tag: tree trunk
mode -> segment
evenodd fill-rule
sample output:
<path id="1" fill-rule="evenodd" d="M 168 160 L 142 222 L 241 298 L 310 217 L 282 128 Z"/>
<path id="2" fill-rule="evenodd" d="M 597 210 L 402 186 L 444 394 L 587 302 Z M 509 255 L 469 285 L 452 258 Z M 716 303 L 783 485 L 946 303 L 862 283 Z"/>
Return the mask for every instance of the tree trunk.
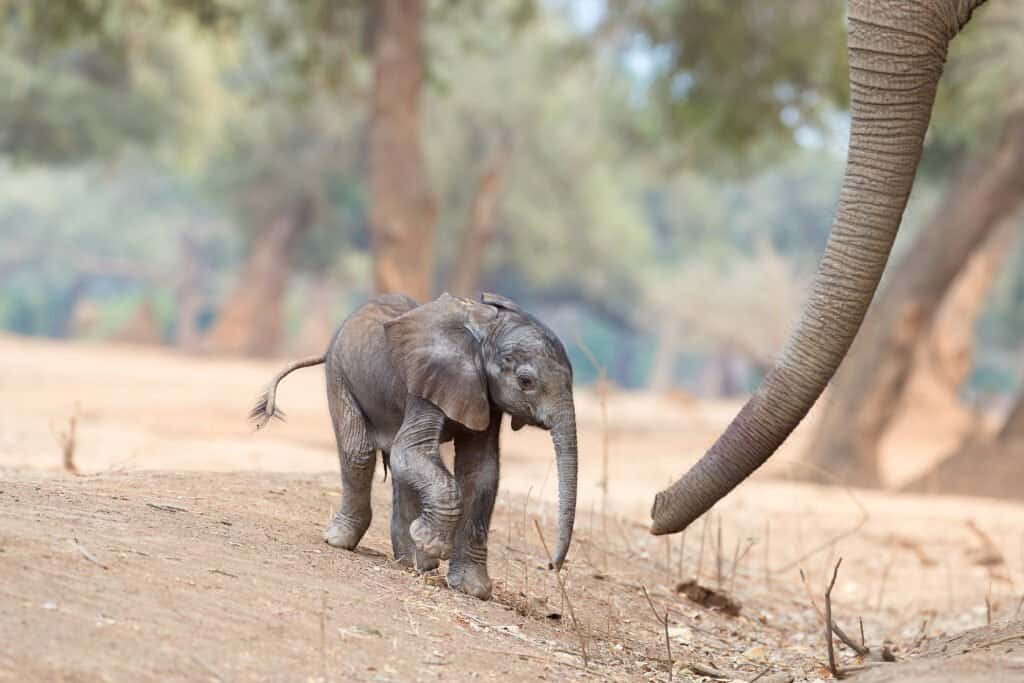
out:
<path id="1" fill-rule="evenodd" d="M 1024 387 L 1016 397 L 1015 402 L 998 433 L 990 437 L 967 436 L 953 453 L 930 470 L 902 487 L 904 491 L 1008 498 L 1018 500 L 1024 495 L 1024 480 L 1020 476 L 1020 465 L 1024 456 Z"/>
<path id="2" fill-rule="evenodd" d="M 936 313 L 934 322 L 914 353 L 910 377 L 902 401 L 904 407 L 900 415 L 909 418 L 914 414 L 932 420 L 936 414 L 944 414 L 960 404 L 959 391 L 970 373 L 975 345 L 976 323 L 981 314 L 988 295 L 1017 236 L 1016 216 L 1012 215 L 994 230 L 971 256 Z"/>
<path id="3" fill-rule="evenodd" d="M 302 324 L 296 342 L 289 347 L 296 355 L 307 356 L 324 352 L 340 322 L 334 315 L 335 305 L 342 295 L 337 280 L 322 274 L 315 277 L 308 285 Z"/>
<path id="4" fill-rule="evenodd" d="M 511 154 L 511 141 L 507 134 L 502 136 L 497 149 L 481 176 L 470 210 L 469 216 L 462 235 L 459 253 L 454 263 L 447 290 L 452 294 L 464 296 L 471 296 L 477 293 L 486 252 L 495 235 L 495 214 L 507 165 Z"/>
<path id="5" fill-rule="evenodd" d="M 929 328 L 950 287 L 971 256 L 998 225 L 1017 208 L 1024 193 L 1024 115 L 1016 115 L 1007 122 L 1001 142 L 989 158 L 970 164 L 958 177 L 930 223 L 924 227 L 866 319 L 861 332 L 835 378 L 809 452 L 811 462 L 851 484 L 873 486 L 880 484 L 878 464 L 879 443 L 895 412 L 907 380 L 915 348 Z"/>
<path id="6" fill-rule="evenodd" d="M 424 72 L 424 52 L 422 42 L 423 4 L 421 0 L 381 0 L 375 9 L 374 34 L 374 87 L 369 136 L 370 220 L 374 283 L 376 291 L 404 293 L 420 301 L 431 298 L 434 260 L 433 249 L 436 208 L 420 143 L 420 97 Z"/>
<path id="7" fill-rule="evenodd" d="M 1007 416 L 997 436 L 998 441 L 1004 443 L 1008 443 L 1024 439 L 1024 389 L 1021 389 L 1016 398 L 1013 406 Z"/>
<path id="8" fill-rule="evenodd" d="M 934 456 L 957 451 L 965 441 L 985 432 L 983 417 L 961 399 L 960 390 L 971 371 L 975 345 L 977 321 L 981 314 L 988 295 L 1017 236 L 1016 216 L 1012 216 L 992 232 L 971 257 L 938 310 L 932 325 L 914 351 L 911 369 L 897 412 L 879 447 L 883 453 L 913 451 L 920 452 L 920 457 L 883 461 L 881 480 L 888 485 L 901 486 L 934 466 Z M 921 444 L 927 444 L 927 450 L 920 449 Z"/>
<path id="9" fill-rule="evenodd" d="M 113 340 L 124 343 L 138 345 L 160 345 L 162 341 L 162 332 L 151 297 L 146 297 L 132 316 L 116 334 Z"/>
<path id="10" fill-rule="evenodd" d="M 301 197 L 282 213 L 256 238 L 234 289 L 222 307 L 213 328 L 206 339 L 206 349 L 216 353 L 267 356 L 276 350 L 281 339 L 284 301 L 296 248 L 312 223 L 312 201 L 307 197 Z"/>

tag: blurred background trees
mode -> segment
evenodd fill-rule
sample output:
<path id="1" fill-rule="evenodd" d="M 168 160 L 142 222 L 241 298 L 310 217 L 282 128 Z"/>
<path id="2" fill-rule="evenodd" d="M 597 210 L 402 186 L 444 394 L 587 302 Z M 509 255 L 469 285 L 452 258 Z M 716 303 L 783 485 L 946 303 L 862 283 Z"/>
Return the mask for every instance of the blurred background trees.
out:
<path id="1" fill-rule="evenodd" d="M 345 314 L 374 291 L 403 291 L 423 300 L 441 292 L 499 291 L 538 311 L 567 340 L 581 384 L 598 373 L 579 347 L 585 343 L 619 386 L 724 398 L 749 392 L 782 345 L 823 247 L 842 172 L 846 125 L 845 28 L 840 0 L 643 3 L 626 0 L 383 0 L 379 2 L 183 0 L 62 0 L 0 7 L 0 215 L 0 327 L 23 334 L 174 344 L 189 351 L 266 355 L 320 350 Z M 809 458 L 858 483 L 878 483 L 877 449 L 895 413 L 941 394 L 969 420 L 984 410 L 1009 415 L 1020 373 L 1024 324 L 1024 247 L 1018 239 L 1024 158 L 1021 90 L 1024 2 L 1003 0 L 986 8 L 952 53 L 922 171 L 886 281 L 860 338 L 827 397 Z"/>

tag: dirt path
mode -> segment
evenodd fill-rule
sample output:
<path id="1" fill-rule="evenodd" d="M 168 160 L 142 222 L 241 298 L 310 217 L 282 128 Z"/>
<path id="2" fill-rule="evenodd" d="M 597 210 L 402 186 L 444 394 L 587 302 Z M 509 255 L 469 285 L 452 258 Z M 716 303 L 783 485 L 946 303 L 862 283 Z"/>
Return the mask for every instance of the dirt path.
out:
<path id="1" fill-rule="evenodd" d="M 748 681 L 763 670 L 809 680 L 827 677 L 822 625 L 798 576 L 800 568 L 818 597 L 837 557 L 845 558 L 834 595 L 835 618 L 852 632 L 862 616 L 869 645 L 887 641 L 903 662 L 862 673 L 869 681 L 1020 680 L 1024 639 L 1007 637 L 1024 631 L 1019 603 L 1024 587 L 1024 505 L 978 499 L 900 496 L 788 482 L 785 453 L 769 473 L 744 485 L 684 537 L 653 539 L 644 527 L 650 496 L 710 441 L 735 406 L 676 404 L 641 395 L 612 397 L 609 518 L 601 518 L 600 455 L 603 430 L 594 396 L 580 392 L 581 506 L 567 577 L 569 594 L 588 639 L 588 663 L 552 575 L 543 569 L 534 519 L 553 537 L 555 486 L 548 435 L 536 430 L 508 433 L 504 443 L 502 488 L 492 529 L 491 572 L 497 587 L 496 601 L 484 603 L 448 591 L 441 576 L 418 577 L 388 562 L 389 485 L 377 485 L 374 523 L 362 550 L 354 555 L 322 545 L 319 530 L 339 501 L 336 469 L 319 372 L 296 375 L 280 394 L 290 422 L 254 436 L 241 419 L 251 398 L 279 364 L 189 358 L 157 350 L 53 344 L 0 336 L 0 680 L 412 680 L 528 679 L 665 680 L 665 636 L 640 588 L 646 585 L 660 614 L 667 610 L 677 680 L 701 680 L 687 666 L 706 664 Z M 673 587 L 694 575 L 742 603 L 740 617 L 727 616 L 677 595 Z M 61 475 L 55 435 L 78 410 L 76 461 L 86 476 Z M 852 667 L 857 659 L 843 647 L 839 662 Z"/>

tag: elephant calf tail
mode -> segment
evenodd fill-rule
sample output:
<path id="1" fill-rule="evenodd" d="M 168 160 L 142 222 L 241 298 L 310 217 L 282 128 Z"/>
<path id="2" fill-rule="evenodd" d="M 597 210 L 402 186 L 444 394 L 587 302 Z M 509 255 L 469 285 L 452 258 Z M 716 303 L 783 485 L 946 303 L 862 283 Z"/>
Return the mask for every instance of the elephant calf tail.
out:
<path id="1" fill-rule="evenodd" d="M 275 406 L 275 401 L 277 386 L 282 379 L 295 370 L 325 363 L 326 355 L 322 355 L 297 361 L 289 365 L 277 374 L 260 394 L 255 405 L 249 414 L 249 419 L 253 421 L 257 430 L 263 427 L 273 418 L 284 420 L 286 414 Z"/>

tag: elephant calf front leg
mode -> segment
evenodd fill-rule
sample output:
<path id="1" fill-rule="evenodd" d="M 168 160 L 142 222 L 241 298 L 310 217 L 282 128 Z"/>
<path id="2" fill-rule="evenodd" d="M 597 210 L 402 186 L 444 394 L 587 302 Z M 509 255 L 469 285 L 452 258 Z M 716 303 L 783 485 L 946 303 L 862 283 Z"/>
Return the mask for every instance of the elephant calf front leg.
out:
<path id="1" fill-rule="evenodd" d="M 408 488 L 419 498 L 420 514 L 409 524 L 408 532 L 417 550 L 428 558 L 448 559 L 451 550 L 454 532 L 460 515 L 461 499 L 458 485 L 443 463 L 439 450 L 439 440 L 445 417 L 437 407 L 422 399 L 410 397 L 402 426 L 397 435 L 391 453 L 392 472 L 398 487 Z"/>
<path id="2" fill-rule="evenodd" d="M 463 508 L 456 532 L 447 581 L 451 587 L 484 600 L 491 598 L 492 587 L 487 568 L 489 526 L 496 498 L 499 483 L 498 432 L 500 425 L 500 416 L 492 416 L 490 428 L 486 432 L 469 434 L 455 438 L 456 455 L 455 460 L 456 477 L 462 493 Z"/>

